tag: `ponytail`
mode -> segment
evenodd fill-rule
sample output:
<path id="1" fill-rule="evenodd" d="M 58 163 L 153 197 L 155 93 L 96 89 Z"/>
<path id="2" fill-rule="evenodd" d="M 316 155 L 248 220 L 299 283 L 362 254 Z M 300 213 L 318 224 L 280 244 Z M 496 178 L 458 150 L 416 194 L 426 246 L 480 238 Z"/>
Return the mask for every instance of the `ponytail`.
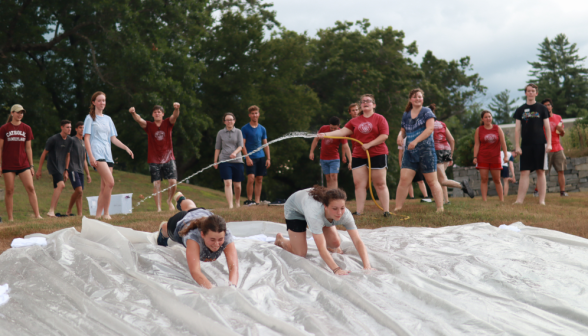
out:
<path id="1" fill-rule="evenodd" d="M 321 203 L 327 207 L 333 200 L 338 200 L 342 199 L 342 200 L 346 201 L 347 197 L 345 192 L 341 189 L 337 188 L 332 189 L 328 189 L 325 187 L 316 185 L 310 190 L 309 194 L 313 197 L 313 199 Z"/>
<path id="2" fill-rule="evenodd" d="M 10 113 L 7 119 L 6 124 L 10 123 L 12 120 L 12 113 Z"/>
<path id="3" fill-rule="evenodd" d="M 221 217 L 217 215 L 212 215 L 207 217 L 203 217 L 193 220 L 182 228 L 179 233 L 180 236 L 183 237 L 187 235 L 191 231 L 195 229 L 199 229 L 202 234 L 205 235 L 210 231 L 217 232 L 226 232 L 226 224 L 225 220 Z"/>
<path id="4" fill-rule="evenodd" d="M 89 113 L 93 121 L 97 120 L 96 119 L 95 105 L 93 103 L 99 95 L 103 95 L 106 97 L 105 93 L 101 92 L 102 91 L 97 91 L 92 95 L 91 100 L 90 109 Z"/>
<path id="5" fill-rule="evenodd" d="M 429 105 L 428 108 L 434 113 L 436 108 L 436 104 L 433 103 Z"/>

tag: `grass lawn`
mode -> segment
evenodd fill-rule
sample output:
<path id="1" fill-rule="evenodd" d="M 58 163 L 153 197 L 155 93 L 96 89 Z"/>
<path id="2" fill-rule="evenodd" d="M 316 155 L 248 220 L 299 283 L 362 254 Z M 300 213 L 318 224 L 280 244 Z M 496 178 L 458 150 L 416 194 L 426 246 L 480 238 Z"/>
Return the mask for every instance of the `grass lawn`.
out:
<path id="1" fill-rule="evenodd" d="M 434 203 L 421 203 L 417 200 L 407 200 L 401 214 L 410 216 L 409 220 L 400 220 L 400 217 L 384 218 L 381 211 L 370 201 L 367 202 L 365 215 L 355 218 L 359 228 L 376 228 L 386 226 L 401 226 L 438 227 L 479 222 L 488 222 L 495 226 L 521 221 L 526 225 L 552 229 L 588 238 L 588 193 L 572 193 L 566 199 L 557 194 L 548 194 L 546 200 L 547 206 L 540 206 L 532 195 L 528 195 L 524 205 L 513 205 L 516 196 L 508 196 L 502 205 L 496 197 L 489 197 L 489 202 L 484 202 L 478 197 L 474 199 L 464 198 L 453 198 L 443 214 L 436 214 Z M 9 248 L 12 239 L 33 233 L 50 233 L 64 228 L 73 227 L 81 231 L 81 217 L 57 218 L 49 218 L 45 215 L 49 208 L 53 188 L 50 175 L 44 170 L 41 181 L 34 181 L 41 213 L 44 219 L 38 220 L 32 218 L 32 211 L 22 184 L 18 178 L 15 184 L 14 211 L 15 222 L 0 222 L 0 252 Z M 283 210 L 282 206 L 252 206 L 228 210 L 223 192 L 190 185 L 183 184 L 178 187 L 187 197 L 194 200 L 198 206 L 209 208 L 229 221 L 263 220 L 284 223 Z M 149 199 L 129 215 L 114 215 L 109 223 L 144 231 L 156 231 L 160 222 L 169 219 L 175 212 L 165 211 L 157 213 L 153 199 Z M 115 171 L 114 175 L 116 183 L 113 194 L 132 192 L 134 205 L 140 200 L 140 195 L 146 197 L 152 194 L 152 186 L 149 176 Z M 84 215 L 89 216 L 88 207 L 85 196 L 98 196 L 100 179 L 96 172 L 92 172 L 92 184 L 86 184 L 84 200 Z M 69 180 L 60 199 L 56 212 L 66 213 L 72 191 Z M 0 203 L 0 217 L 7 219 L 4 203 Z M 351 211 L 355 211 L 355 201 L 351 201 L 346 204 Z M 4 181 L 0 178 L 0 188 L 4 189 Z M 389 208 L 394 209 L 394 200 Z"/>

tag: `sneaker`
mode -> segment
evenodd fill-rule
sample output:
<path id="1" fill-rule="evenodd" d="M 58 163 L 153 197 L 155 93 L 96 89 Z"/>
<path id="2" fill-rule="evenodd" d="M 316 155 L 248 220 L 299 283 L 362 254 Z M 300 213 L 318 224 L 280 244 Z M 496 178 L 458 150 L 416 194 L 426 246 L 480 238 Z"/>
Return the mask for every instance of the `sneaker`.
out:
<path id="1" fill-rule="evenodd" d="M 391 217 L 392 216 L 390 212 L 386 211 L 387 212 L 384 212 L 383 216 L 387 218 L 387 217 Z"/>
<path id="2" fill-rule="evenodd" d="M 560 191 L 560 196 L 563 197 L 567 197 L 569 196 L 567 192 L 563 191 Z"/>
<path id="3" fill-rule="evenodd" d="M 263 205 L 268 205 L 272 203 L 266 200 L 263 200 L 258 204 Z"/>
<path id="4" fill-rule="evenodd" d="M 427 197 L 428 198 L 425 198 L 421 199 L 421 203 L 425 202 L 428 203 L 432 203 L 432 199 Z"/>
<path id="5" fill-rule="evenodd" d="M 462 187 L 462 191 L 467 194 L 470 198 L 474 198 L 475 194 L 473 190 L 469 185 L 469 182 L 465 180 L 461 182 Z"/>
<path id="6" fill-rule="evenodd" d="M 162 222 L 160 225 L 159 229 L 159 233 L 157 239 L 157 243 L 158 245 L 167 247 L 168 245 L 168 238 L 165 238 L 162 233 L 162 226 L 168 222 Z"/>
<path id="7" fill-rule="evenodd" d="M 538 197 L 539 195 L 539 193 L 536 189 L 533 194 L 534 197 Z"/>
<path id="8" fill-rule="evenodd" d="M 248 199 L 248 201 L 247 199 L 244 203 L 244 205 L 250 206 L 248 205 L 257 205 L 257 203 L 253 201 Z"/>
<path id="9" fill-rule="evenodd" d="M 353 212 L 352 215 L 355 216 L 362 216 L 362 214 L 361 214 L 356 211 L 357 212 Z"/>

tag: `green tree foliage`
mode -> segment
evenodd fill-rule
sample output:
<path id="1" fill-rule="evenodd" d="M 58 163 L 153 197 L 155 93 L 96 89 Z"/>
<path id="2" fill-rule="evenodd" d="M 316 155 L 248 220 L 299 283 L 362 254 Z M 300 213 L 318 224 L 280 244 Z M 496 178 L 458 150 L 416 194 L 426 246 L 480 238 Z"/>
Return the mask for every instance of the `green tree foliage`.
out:
<path id="1" fill-rule="evenodd" d="M 547 98 L 552 98 L 554 105 L 554 113 L 558 114 L 565 118 L 576 117 L 580 111 L 588 109 L 588 69 L 584 67 L 583 63 L 586 58 L 578 56 L 578 49 L 576 43 L 570 43 L 565 34 L 560 34 L 550 41 L 547 37 L 539 45 L 538 61 L 532 62 L 528 62 L 532 67 L 529 74 L 531 78 L 531 83 L 536 83 L 539 87 L 538 101 Z"/>
<path id="2" fill-rule="evenodd" d="M 495 123 L 499 125 L 506 124 L 510 124 L 514 122 L 513 114 L 517 107 L 516 104 L 516 100 L 510 98 L 510 91 L 507 89 L 493 96 L 491 103 L 488 106 L 489 110 L 494 113 L 493 118 Z"/>

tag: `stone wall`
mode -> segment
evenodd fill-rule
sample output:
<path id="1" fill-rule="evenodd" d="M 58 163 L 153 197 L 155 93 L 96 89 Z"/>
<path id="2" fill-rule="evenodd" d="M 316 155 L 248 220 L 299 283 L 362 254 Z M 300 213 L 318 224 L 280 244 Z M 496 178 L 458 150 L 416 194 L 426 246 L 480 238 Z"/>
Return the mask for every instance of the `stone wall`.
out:
<path id="1" fill-rule="evenodd" d="M 583 157 L 579 158 L 567 158 L 567 170 L 564 171 L 566 180 L 566 186 L 565 188 L 567 192 L 588 192 L 588 157 Z M 453 179 L 459 181 L 468 180 L 470 185 L 474 190 L 477 196 L 481 195 L 480 182 L 480 175 L 478 171 L 475 167 L 453 167 Z M 557 172 L 553 169 L 546 175 L 547 183 L 547 190 L 550 194 L 560 192 Z M 509 191 L 509 195 L 515 195 L 518 191 L 518 183 L 520 174 L 518 161 L 514 167 L 517 184 L 510 183 Z M 530 174 L 530 183 L 527 193 L 533 193 L 536 185 L 536 171 Z M 490 176 L 488 195 L 493 196 L 497 195 L 494 184 Z M 454 197 L 464 197 L 463 191 L 457 189 L 453 189 L 453 194 L 449 188 L 450 195 Z"/>

